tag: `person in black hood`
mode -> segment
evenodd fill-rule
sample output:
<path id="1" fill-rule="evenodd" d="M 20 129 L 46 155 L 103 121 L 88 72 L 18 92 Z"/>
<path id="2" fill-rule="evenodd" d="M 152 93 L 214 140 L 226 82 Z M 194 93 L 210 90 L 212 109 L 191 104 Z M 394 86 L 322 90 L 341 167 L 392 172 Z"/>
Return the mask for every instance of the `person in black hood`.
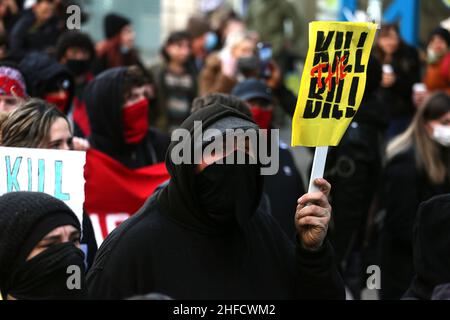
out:
<path id="1" fill-rule="evenodd" d="M 120 299 L 152 292 L 158 292 L 177 299 L 345 299 L 344 286 L 333 261 L 332 249 L 325 237 L 331 210 L 326 199 L 330 186 L 324 179 L 317 182 L 323 192 L 305 195 L 300 199 L 295 219 L 299 236 L 296 244 L 290 241 L 272 217 L 257 210 L 261 199 L 263 182 L 258 161 L 250 161 L 253 157 L 252 144 L 230 144 L 233 148 L 211 154 L 200 159 L 197 153 L 205 152 L 211 144 L 222 145 L 227 129 L 241 129 L 248 133 L 259 129 L 250 118 L 238 111 L 217 103 L 192 114 L 180 127 L 181 140 L 172 142 L 167 153 L 166 165 L 171 177 L 169 184 L 153 196 L 148 201 L 136 214 L 121 225 L 107 238 L 101 248 L 87 279 L 91 297 L 99 299 Z M 233 164 L 227 160 L 246 159 L 245 164 Z M 179 164 L 182 149 L 187 161 Z M 198 134 L 200 120 L 204 131 L 204 136 Z M 307 207 L 307 202 L 316 204 Z"/>
<path id="2" fill-rule="evenodd" d="M 19 66 L 23 72 L 30 86 L 29 90 L 30 95 L 34 97 L 40 98 L 56 106 L 60 111 L 66 115 L 70 112 L 70 108 L 74 93 L 74 80 L 68 69 L 64 66 L 59 64 L 57 60 L 47 54 L 38 52 L 34 52 L 26 56 L 22 61 Z"/>
<path id="3" fill-rule="evenodd" d="M 148 81 L 140 68 L 133 66 L 115 68 L 104 72 L 95 78 L 86 88 L 84 97 L 91 127 L 91 135 L 89 139 L 92 147 L 114 159 L 130 169 L 135 169 L 164 161 L 164 156 L 170 141 L 169 137 L 150 127 L 148 121 L 149 104 Z"/>
<path id="4" fill-rule="evenodd" d="M 87 293 L 84 280 L 84 255 L 80 249 L 80 238 L 81 232 L 79 220 L 70 208 L 61 201 L 43 193 L 23 192 L 7 193 L 0 197 L 0 285 L 2 298 L 10 300 L 72 300 L 87 299 Z"/>
<path id="5" fill-rule="evenodd" d="M 431 300 L 436 287 L 446 284 L 450 282 L 450 255 L 448 254 L 450 250 L 450 239 L 449 235 L 450 225 L 450 194 L 435 197 L 421 204 L 417 213 L 414 229 L 413 244 L 413 252 L 415 276 L 408 291 L 405 293 L 404 297 L 409 299 L 413 298 L 423 300 Z"/>

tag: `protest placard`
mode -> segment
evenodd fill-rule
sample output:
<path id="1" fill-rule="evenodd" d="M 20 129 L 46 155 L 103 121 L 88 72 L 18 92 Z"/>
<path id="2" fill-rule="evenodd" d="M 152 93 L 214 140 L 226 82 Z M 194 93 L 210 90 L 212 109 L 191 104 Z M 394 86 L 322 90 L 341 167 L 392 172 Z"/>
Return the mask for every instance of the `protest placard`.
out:
<path id="1" fill-rule="evenodd" d="M 310 22 L 309 37 L 309 49 L 303 72 L 292 128 L 292 146 L 317 147 L 310 184 L 310 191 L 314 190 L 312 184 L 313 180 L 323 176 L 328 146 L 337 146 L 360 106 L 365 90 L 367 66 L 378 25 L 370 23 L 335 22 Z"/>
<path id="2" fill-rule="evenodd" d="M 65 202 L 75 213 L 81 222 L 83 214 L 84 192 L 84 178 L 85 152 L 54 150 L 19 148 L 10 148 L 0 147 L 0 195 L 11 192 L 24 191 L 43 192 Z"/>

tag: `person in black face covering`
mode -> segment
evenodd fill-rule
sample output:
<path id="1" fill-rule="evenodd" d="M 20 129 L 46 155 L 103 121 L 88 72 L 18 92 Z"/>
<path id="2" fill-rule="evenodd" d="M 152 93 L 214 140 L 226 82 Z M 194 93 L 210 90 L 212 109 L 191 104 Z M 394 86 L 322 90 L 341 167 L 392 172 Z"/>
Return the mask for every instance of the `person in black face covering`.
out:
<path id="1" fill-rule="evenodd" d="M 61 201 L 43 193 L 23 192 L 7 193 L 0 197 L 0 287 L 2 298 L 10 300 L 72 300 L 83 299 L 87 297 L 84 279 L 84 253 L 79 249 L 80 243 L 80 224 L 76 216 L 71 209 Z"/>
<path id="2" fill-rule="evenodd" d="M 263 180 L 260 174 L 260 165 L 248 161 L 255 155 L 254 149 L 238 145 L 224 153 L 219 152 L 203 158 L 202 164 L 175 164 L 179 148 L 194 156 L 196 147 L 207 148 L 211 139 L 222 139 L 226 129 L 258 130 L 256 124 L 248 117 L 238 111 L 219 104 L 214 104 L 191 115 L 181 126 L 192 138 L 171 142 L 166 159 L 166 165 L 171 176 L 169 184 L 150 198 L 139 211 L 110 234 L 101 247 L 87 278 L 91 297 L 98 299 L 122 299 L 153 292 L 157 292 L 175 299 L 345 299 L 343 283 L 334 264 L 331 246 L 325 239 L 331 209 L 326 198 L 330 185 L 322 180 L 317 183 L 324 191 L 303 196 L 299 201 L 297 212 L 292 207 L 292 217 L 299 232 L 296 243 L 290 241 L 272 217 L 258 209 L 261 199 Z M 215 128 L 220 135 L 199 137 L 193 133 L 197 121 L 202 121 L 203 130 Z M 238 159 L 238 164 L 226 164 L 228 159 L 234 156 Z"/>
<path id="3" fill-rule="evenodd" d="M 72 112 L 74 127 L 74 135 L 77 137 L 88 137 L 91 131 L 85 103 L 83 97 L 84 90 L 89 83 L 95 78 L 91 71 L 91 67 L 96 57 L 94 44 L 89 35 L 78 31 L 68 31 L 59 38 L 56 49 L 56 57 L 59 63 L 67 67 L 74 79 L 74 96 L 72 104 Z"/>

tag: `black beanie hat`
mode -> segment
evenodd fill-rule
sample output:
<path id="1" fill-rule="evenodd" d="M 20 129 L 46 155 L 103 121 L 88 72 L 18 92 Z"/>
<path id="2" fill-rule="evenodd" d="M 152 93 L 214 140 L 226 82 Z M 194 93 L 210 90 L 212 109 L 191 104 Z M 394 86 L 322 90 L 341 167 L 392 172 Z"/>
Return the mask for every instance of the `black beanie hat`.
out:
<path id="1" fill-rule="evenodd" d="M 13 272 L 14 267 L 18 262 L 19 257 L 23 251 L 21 247 L 25 246 L 27 241 L 34 231 L 35 227 L 39 225 L 43 220 L 57 215 L 59 221 L 65 221 L 63 225 L 70 224 L 80 229 L 80 224 L 77 217 L 69 207 L 63 202 L 55 198 L 43 193 L 31 192 L 15 192 L 8 193 L 0 197 L 0 290 L 6 282 L 8 278 Z M 60 219 L 63 214 L 64 218 Z"/>
<path id="2" fill-rule="evenodd" d="M 131 24 L 131 21 L 127 18 L 123 16 L 113 13 L 111 13 L 106 16 L 104 20 L 104 29 L 105 35 L 107 39 L 110 39 L 119 34 L 124 27 Z"/>
<path id="3" fill-rule="evenodd" d="M 446 41 L 448 47 L 450 47 L 450 32 L 446 29 L 439 27 L 432 31 L 429 38 L 429 42 L 430 42 L 433 36 L 438 36 L 442 38 Z"/>

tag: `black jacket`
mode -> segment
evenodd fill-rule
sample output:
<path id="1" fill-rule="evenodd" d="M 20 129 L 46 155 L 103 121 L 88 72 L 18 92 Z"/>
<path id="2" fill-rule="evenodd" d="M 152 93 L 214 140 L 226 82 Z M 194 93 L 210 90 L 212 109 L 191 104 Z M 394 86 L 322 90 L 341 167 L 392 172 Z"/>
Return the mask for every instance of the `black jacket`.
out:
<path id="1" fill-rule="evenodd" d="M 435 185 L 431 183 L 424 172 L 416 164 L 415 151 L 413 147 L 395 157 L 387 164 L 385 175 L 384 197 L 386 213 L 381 234 L 381 267 L 383 271 L 382 284 L 382 295 L 384 299 L 399 299 L 406 291 L 414 275 L 413 260 L 413 232 L 416 213 L 420 203 L 438 195 L 450 192 L 450 185 L 448 181 L 441 185 Z"/>
<path id="2" fill-rule="evenodd" d="M 59 25 L 60 21 L 57 17 L 53 17 L 44 24 L 38 28 L 35 27 L 36 19 L 34 12 L 30 9 L 25 11 L 23 14 L 15 24 L 10 33 L 9 39 L 10 49 L 10 56 L 18 62 L 25 57 L 25 55 L 34 51 L 45 51 L 45 50 L 55 46 L 62 29 Z"/>
<path id="3" fill-rule="evenodd" d="M 122 67 L 109 70 L 101 74 L 91 81 L 85 90 L 84 97 L 91 127 L 91 135 L 89 139 L 92 147 L 106 154 L 129 168 L 135 169 L 164 161 L 166 151 L 169 144 L 169 137 L 151 128 L 143 141 L 136 145 L 130 145 L 126 143 L 123 130 L 123 124 L 122 109 L 124 102 L 124 91 L 123 84 L 126 68 Z"/>
<path id="4" fill-rule="evenodd" d="M 317 252 L 304 251 L 301 246 L 290 241 L 272 217 L 256 209 L 258 202 L 245 222 L 226 229 L 214 222 L 201 210 L 196 192 L 194 165 L 174 165 L 168 156 L 166 163 L 172 178 L 168 186 L 150 199 L 139 212 L 121 225 L 107 238 L 100 249 L 93 267 L 88 275 L 88 285 L 93 299 L 119 299 L 152 292 L 162 293 L 176 299 L 344 299 L 345 295 L 342 281 L 334 264 L 332 249 L 328 242 Z M 199 110 L 181 125 L 192 133 L 195 120 L 203 120 L 204 129 L 224 117 L 235 117 L 252 121 L 244 115 L 235 110 L 219 105 Z M 175 145 L 171 144 L 168 154 Z M 262 195 L 262 178 L 260 189 Z"/>
<path id="5" fill-rule="evenodd" d="M 413 245 L 415 277 L 409 289 L 405 295 L 405 298 L 411 298 L 427 300 L 433 299 L 433 293 L 436 287 L 450 282 L 450 236 L 449 232 L 450 228 L 450 195 L 442 195 L 434 198 L 426 202 L 422 203 L 418 211 L 415 223 Z"/>

